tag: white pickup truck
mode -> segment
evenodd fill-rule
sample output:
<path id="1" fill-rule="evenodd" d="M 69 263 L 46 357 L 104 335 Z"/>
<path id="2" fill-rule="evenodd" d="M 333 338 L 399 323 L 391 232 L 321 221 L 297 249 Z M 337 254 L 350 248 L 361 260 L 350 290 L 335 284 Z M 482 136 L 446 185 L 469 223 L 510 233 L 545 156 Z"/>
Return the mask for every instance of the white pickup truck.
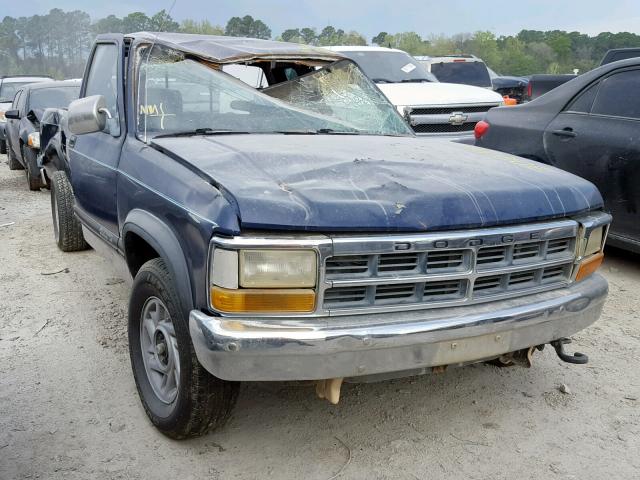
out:
<path id="1" fill-rule="evenodd" d="M 503 104 L 503 99 L 499 94 L 488 89 L 466 85 L 446 83 L 440 83 L 435 76 L 427 71 L 423 65 L 404 51 L 382 47 L 362 46 L 334 46 L 325 48 L 337 51 L 356 62 L 369 78 L 373 80 L 380 89 L 407 120 L 417 135 L 472 136 L 475 124 L 482 119 L 489 109 Z"/>

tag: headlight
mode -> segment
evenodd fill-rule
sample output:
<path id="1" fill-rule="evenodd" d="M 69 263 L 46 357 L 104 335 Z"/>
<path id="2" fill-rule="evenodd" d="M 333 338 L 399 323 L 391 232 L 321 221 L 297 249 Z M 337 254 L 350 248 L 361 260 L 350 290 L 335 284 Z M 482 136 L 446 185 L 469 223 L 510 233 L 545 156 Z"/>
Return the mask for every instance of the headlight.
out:
<path id="1" fill-rule="evenodd" d="M 213 255 L 210 274 L 211 284 L 211 304 L 214 309 L 228 313 L 271 313 L 310 312 L 314 311 L 316 294 L 314 289 L 317 275 L 317 256 L 314 250 L 282 250 L 250 249 L 235 251 L 216 248 Z"/>
<path id="2" fill-rule="evenodd" d="M 28 146 L 35 149 L 39 149 L 40 147 L 40 134 L 37 132 L 33 132 L 28 135 Z"/>
<path id="3" fill-rule="evenodd" d="M 582 257 L 586 257 L 601 251 L 603 247 L 604 233 L 605 227 L 600 227 L 593 230 L 587 238 L 583 239 L 584 249 L 582 253 Z"/>
<path id="4" fill-rule="evenodd" d="M 294 288 L 315 287 L 317 270 L 316 263 L 316 254 L 312 251 L 284 250 L 241 250 L 239 254 L 239 286 L 247 288 Z"/>
<path id="5" fill-rule="evenodd" d="M 606 226 L 601 226 L 591 230 L 588 234 L 582 233 L 580 237 L 580 241 L 578 247 L 577 256 L 580 260 L 577 266 L 575 279 L 578 281 L 582 280 L 596 271 L 602 264 L 604 257 L 603 252 Z"/>
<path id="6" fill-rule="evenodd" d="M 0 111 L 0 123 L 6 123 L 5 111 Z"/>

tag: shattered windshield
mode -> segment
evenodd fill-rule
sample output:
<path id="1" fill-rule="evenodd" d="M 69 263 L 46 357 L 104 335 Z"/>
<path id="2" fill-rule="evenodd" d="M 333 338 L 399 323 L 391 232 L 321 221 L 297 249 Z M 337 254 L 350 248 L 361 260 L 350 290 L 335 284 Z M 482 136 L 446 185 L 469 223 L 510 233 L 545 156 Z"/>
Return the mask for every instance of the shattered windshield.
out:
<path id="1" fill-rule="evenodd" d="M 203 62 L 187 58 L 180 52 L 159 45 L 138 49 L 137 127 L 138 135 L 145 142 L 159 135 L 233 133 L 352 134 L 385 135 L 412 135 L 407 125 L 385 98 L 351 61 L 343 60 L 303 76 L 259 91 Z"/>

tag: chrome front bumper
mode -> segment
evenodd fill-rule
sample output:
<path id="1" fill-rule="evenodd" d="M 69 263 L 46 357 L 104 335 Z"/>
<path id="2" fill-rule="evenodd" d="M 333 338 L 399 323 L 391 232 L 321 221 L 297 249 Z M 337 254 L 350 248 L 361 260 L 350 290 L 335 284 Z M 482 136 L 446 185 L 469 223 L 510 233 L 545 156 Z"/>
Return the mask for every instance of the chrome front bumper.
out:
<path id="1" fill-rule="evenodd" d="M 225 380 L 255 381 L 310 380 L 343 377 L 354 377 L 413 371 L 435 366 L 462 364 L 494 358 L 503 354 L 570 336 L 590 325 L 599 318 L 608 290 L 608 284 L 602 276 L 596 274 L 569 287 L 517 298 L 476 305 L 391 313 L 314 318 L 226 318 L 213 316 L 194 309 L 190 314 L 190 332 L 198 359 L 210 373 Z"/>

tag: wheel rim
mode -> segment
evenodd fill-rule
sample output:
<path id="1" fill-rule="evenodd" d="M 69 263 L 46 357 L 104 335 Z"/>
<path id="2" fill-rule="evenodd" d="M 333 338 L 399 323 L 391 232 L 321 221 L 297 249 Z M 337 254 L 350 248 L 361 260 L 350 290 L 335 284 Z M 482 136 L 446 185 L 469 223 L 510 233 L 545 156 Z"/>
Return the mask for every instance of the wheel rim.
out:
<path id="1" fill-rule="evenodd" d="M 140 325 L 140 343 L 146 375 L 153 390 L 159 400 L 166 404 L 172 404 L 176 399 L 180 383 L 180 366 L 178 345 L 173 324 L 169 313 L 163 302 L 158 297 L 151 297 L 146 300 L 142 310 Z"/>
<path id="2" fill-rule="evenodd" d="M 59 215 L 56 195 L 55 194 L 55 189 L 52 189 L 52 209 L 53 221 L 54 235 L 56 242 L 59 242 Z"/>

